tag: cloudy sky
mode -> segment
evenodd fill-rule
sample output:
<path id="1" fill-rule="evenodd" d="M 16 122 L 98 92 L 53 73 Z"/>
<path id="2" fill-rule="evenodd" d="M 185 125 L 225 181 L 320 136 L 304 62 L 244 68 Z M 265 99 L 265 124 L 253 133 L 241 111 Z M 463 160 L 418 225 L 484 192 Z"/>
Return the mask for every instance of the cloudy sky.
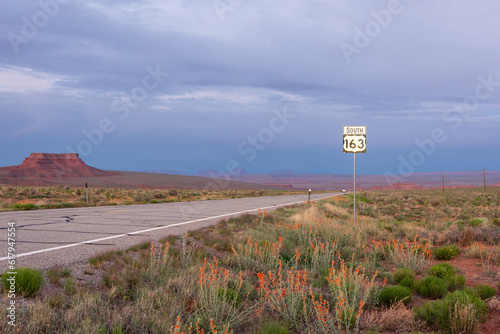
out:
<path id="1" fill-rule="evenodd" d="M 32 152 L 78 152 L 85 162 L 98 168 L 126 170 L 171 170 L 192 173 L 202 170 L 241 167 L 254 174 L 286 169 L 301 173 L 351 173 L 353 156 L 342 152 L 342 125 L 367 125 L 367 153 L 358 155 L 358 172 L 365 174 L 390 174 L 437 171 L 499 170 L 500 158 L 500 2 L 493 0 L 476 1 L 454 0 L 389 1 L 367 0 L 252 0 L 133 0 L 55 0 L 25 1 L 0 0 L 0 116 L 1 166 L 18 164 Z"/>

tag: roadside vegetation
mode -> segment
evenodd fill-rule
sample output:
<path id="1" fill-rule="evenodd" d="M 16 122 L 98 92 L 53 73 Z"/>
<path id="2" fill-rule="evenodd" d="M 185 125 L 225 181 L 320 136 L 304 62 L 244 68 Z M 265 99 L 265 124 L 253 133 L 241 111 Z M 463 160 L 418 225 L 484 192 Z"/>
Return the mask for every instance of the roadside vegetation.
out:
<path id="1" fill-rule="evenodd" d="M 113 188 L 88 188 L 89 204 L 86 200 L 86 191 L 84 187 L 59 186 L 43 187 L 23 186 L 19 187 L 11 186 L 0 186 L 0 211 L 19 211 L 43 209 L 66 208 L 94 206 L 126 205 L 137 204 L 177 202 L 251 197 L 296 194 L 305 192 L 272 190 L 191 190 L 169 189 L 135 189 Z"/>
<path id="2" fill-rule="evenodd" d="M 134 246 L 126 250 L 104 253 L 89 259 L 89 272 L 100 277 L 98 286 L 89 286 L 72 278 L 71 270 L 54 268 L 45 272 L 46 284 L 33 298 L 25 298 L 25 306 L 18 309 L 16 328 L 0 321 L 0 333 L 287 333 L 476 333 L 500 305 L 498 298 L 500 250 L 500 188 L 490 188 L 486 195 L 479 189 L 447 189 L 445 196 L 436 190 L 360 193 L 358 225 L 352 223 L 352 199 L 348 194 L 306 205 L 300 205 L 221 221 L 215 226 Z M 1 318 L 6 319 L 7 310 L 1 306 Z M 50 285 L 55 292 L 43 293 Z"/>

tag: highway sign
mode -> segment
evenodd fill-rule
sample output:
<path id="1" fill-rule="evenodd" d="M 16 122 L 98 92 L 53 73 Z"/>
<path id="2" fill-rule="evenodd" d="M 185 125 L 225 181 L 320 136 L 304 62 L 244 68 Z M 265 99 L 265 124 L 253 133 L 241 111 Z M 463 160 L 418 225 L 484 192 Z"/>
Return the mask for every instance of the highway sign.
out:
<path id="1" fill-rule="evenodd" d="M 366 137 L 366 126 L 344 126 L 343 129 L 344 132 L 342 133 L 345 135 L 365 135 Z"/>
<path id="2" fill-rule="evenodd" d="M 366 153 L 366 136 L 364 135 L 344 135 L 343 140 L 343 152 L 346 153 Z"/>
<path id="3" fill-rule="evenodd" d="M 366 153 L 366 126 L 343 126 L 343 153 L 353 153 L 354 160 L 353 183 L 354 192 L 353 193 L 353 213 L 354 223 L 357 224 L 356 213 L 356 153 Z"/>
<path id="4" fill-rule="evenodd" d="M 344 126 L 343 135 L 343 153 L 366 153 L 366 126 Z"/>

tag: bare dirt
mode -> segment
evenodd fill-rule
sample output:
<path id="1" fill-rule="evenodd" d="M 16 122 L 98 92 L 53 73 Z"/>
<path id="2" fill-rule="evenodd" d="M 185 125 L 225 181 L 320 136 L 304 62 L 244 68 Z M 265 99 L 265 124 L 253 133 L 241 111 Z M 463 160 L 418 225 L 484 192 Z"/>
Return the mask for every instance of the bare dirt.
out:
<path id="1" fill-rule="evenodd" d="M 462 255 L 456 258 L 446 262 L 452 264 L 457 270 L 460 269 L 459 275 L 460 273 L 466 277 L 466 286 L 472 286 L 480 284 L 488 285 L 495 288 L 498 297 L 499 291 L 497 284 L 499 277 L 491 273 L 497 273 L 497 266 L 495 265 L 488 267 L 485 262 L 475 258 L 468 258 Z M 488 320 L 483 324 L 480 325 L 478 333 L 483 334 L 492 334 L 500 332 L 500 309 L 498 306 L 492 309 L 491 305 L 489 304 Z M 437 263 L 444 261 L 433 261 Z"/>
<path id="2" fill-rule="evenodd" d="M 496 295 L 492 301 L 487 301 L 488 307 L 489 305 L 488 319 L 485 323 L 481 324 L 478 330 L 478 334 L 491 334 L 500 333 L 500 301 L 497 296 L 499 295 L 498 282 L 500 278 L 495 275 L 498 269 L 498 265 L 487 266 L 485 261 L 481 261 L 481 259 L 469 258 L 463 255 L 460 255 L 453 259 L 448 261 L 442 261 L 432 260 L 431 265 L 446 262 L 454 266 L 457 270 L 457 274 L 464 275 L 466 278 L 466 286 L 474 286 L 480 284 L 488 285 L 496 289 Z M 413 307 L 421 305 L 428 300 L 414 294 L 414 300 L 408 307 Z"/>

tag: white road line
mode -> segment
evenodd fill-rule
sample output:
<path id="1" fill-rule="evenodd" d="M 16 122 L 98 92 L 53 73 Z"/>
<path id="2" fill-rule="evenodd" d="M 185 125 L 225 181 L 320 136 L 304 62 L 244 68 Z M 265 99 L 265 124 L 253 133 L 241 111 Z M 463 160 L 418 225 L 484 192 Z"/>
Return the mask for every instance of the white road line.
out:
<path id="1" fill-rule="evenodd" d="M 167 228 L 180 226 L 190 224 L 207 220 L 216 219 L 233 215 L 237 215 L 265 209 L 274 208 L 302 203 L 307 202 L 303 200 L 302 201 L 259 208 L 247 210 L 220 215 L 204 218 L 183 222 L 170 225 L 153 228 L 129 233 L 123 234 L 102 238 L 87 241 L 56 247 L 35 251 L 15 255 L 16 258 L 21 257 L 33 255 L 46 252 L 64 249 L 81 245 L 90 244 L 97 242 L 118 238 L 144 233 Z M 334 196 L 330 195 L 323 197 L 310 201 L 315 201 Z M 0 261 L 8 260 L 10 257 L 2 257 Z"/>

